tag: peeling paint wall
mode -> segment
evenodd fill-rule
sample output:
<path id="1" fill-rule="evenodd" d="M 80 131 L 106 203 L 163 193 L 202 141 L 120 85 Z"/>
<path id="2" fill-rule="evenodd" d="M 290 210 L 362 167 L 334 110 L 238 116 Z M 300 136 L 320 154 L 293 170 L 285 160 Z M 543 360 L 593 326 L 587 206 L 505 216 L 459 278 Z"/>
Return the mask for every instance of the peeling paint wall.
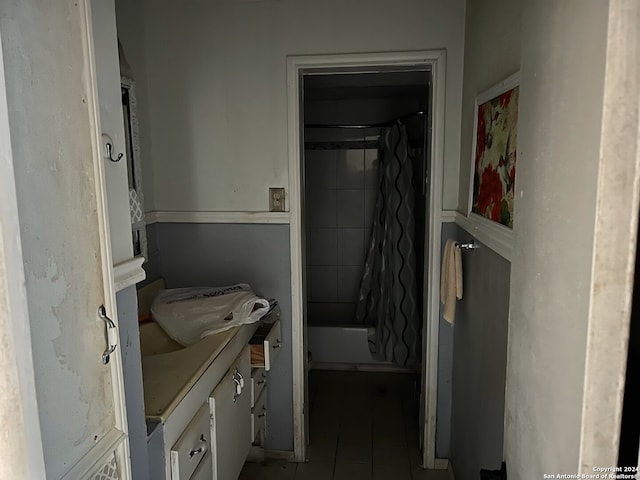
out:
<path id="1" fill-rule="evenodd" d="M 44 461 L 40 446 L 41 438 L 35 394 L 30 330 L 24 278 L 13 164 L 5 84 L 3 55 L 0 41 L 0 478 L 14 479 L 25 478 L 45 478 Z M 0 27 L 0 38 L 3 33 Z"/>
<path id="2" fill-rule="evenodd" d="M 32 342 L 36 389 L 47 477 L 58 478 L 115 424 L 112 387 L 108 368 L 98 369 L 105 346 L 104 323 L 97 317 L 97 309 L 104 301 L 97 204 L 94 174 L 92 135 L 88 98 L 89 94 L 83 36 L 84 25 L 79 3 L 72 0 L 28 2 L 13 0 L 0 3 L 0 28 L 2 32 L 11 136 Z"/>

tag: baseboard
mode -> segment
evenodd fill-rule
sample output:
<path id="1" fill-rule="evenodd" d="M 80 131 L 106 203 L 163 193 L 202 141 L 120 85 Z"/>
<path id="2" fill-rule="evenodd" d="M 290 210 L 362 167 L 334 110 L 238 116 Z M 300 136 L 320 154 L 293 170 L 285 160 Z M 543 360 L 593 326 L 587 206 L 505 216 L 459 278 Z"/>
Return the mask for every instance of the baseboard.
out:
<path id="1" fill-rule="evenodd" d="M 346 371 L 371 372 L 392 373 L 416 373 L 416 368 L 407 368 L 401 367 L 391 364 L 355 364 L 319 362 L 313 361 L 310 368 L 312 370 L 323 370 Z"/>
<path id="2" fill-rule="evenodd" d="M 295 462 L 295 456 L 293 451 L 277 450 L 269 450 L 265 449 L 264 454 L 265 458 L 270 459 L 277 460 L 281 460 L 289 462 Z"/>
<path id="3" fill-rule="evenodd" d="M 451 461 L 448 461 L 447 471 L 450 480 L 455 480 L 455 476 L 453 468 Z"/>
<path id="4" fill-rule="evenodd" d="M 434 465 L 434 469 L 441 470 L 446 470 L 448 469 L 449 461 L 448 459 L 439 458 L 435 458 Z"/>
<path id="5" fill-rule="evenodd" d="M 263 447 L 257 446 L 252 445 L 250 449 L 249 453 L 246 459 L 247 462 L 256 463 L 262 463 L 265 459 L 265 451 Z"/>

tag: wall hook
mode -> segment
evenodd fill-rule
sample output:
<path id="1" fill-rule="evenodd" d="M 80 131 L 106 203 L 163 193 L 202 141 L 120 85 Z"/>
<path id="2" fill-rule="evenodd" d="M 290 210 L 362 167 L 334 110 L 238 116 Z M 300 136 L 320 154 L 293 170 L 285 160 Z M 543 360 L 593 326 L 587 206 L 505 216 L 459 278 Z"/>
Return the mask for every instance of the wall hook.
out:
<path id="1" fill-rule="evenodd" d="M 473 241 L 470 243 L 460 243 L 456 242 L 456 247 L 463 251 L 472 251 L 481 247 Z"/>
<path id="2" fill-rule="evenodd" d="M 121 160 L 124 155 L 123 153 L 119 153 L 115 159 L 114 159 L 112 155 L 113 151 L 113 147 L 111 143 L 107 142 L 105 146 L 106 150 L 106 156 L 113 162 L 117 162 Z"/>

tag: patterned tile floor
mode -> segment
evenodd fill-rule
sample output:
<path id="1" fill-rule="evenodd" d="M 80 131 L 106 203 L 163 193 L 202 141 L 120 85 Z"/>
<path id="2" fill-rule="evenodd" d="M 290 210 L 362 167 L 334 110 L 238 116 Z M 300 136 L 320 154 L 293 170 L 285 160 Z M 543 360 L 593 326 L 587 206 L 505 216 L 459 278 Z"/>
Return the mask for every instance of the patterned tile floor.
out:
<path id="1" fill-rule="evenodd" d="M 309 462 L 301 464 L 272 461 L 245 464 L 239 480 L 449 480 L 447 472 L 442 470 L 423 470 L 419 465 L 418 430 L 418 410 L 414 382 L 418 379 L 415 375 L 401 374 L 355 372 L 311 371 L 310 376 L 310 433 Z"/>

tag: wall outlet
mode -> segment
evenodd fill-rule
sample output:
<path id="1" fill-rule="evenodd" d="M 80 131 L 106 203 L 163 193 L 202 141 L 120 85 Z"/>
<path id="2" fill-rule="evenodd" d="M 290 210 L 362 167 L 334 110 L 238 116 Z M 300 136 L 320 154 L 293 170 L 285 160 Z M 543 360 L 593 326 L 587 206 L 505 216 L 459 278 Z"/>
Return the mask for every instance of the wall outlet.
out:
<path id="1" fill-rule="evenodd" d="M 285 212 L 285 188 L 269 188 L 269 211 L 274 212 Z"/>

